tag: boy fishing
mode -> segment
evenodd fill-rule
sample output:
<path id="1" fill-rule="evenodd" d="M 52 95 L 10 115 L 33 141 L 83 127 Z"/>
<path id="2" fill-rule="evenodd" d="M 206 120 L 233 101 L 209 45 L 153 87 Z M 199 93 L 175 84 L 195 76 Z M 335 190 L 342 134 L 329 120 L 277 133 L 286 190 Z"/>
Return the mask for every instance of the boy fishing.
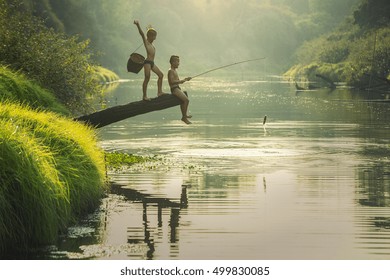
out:
<path id="1" fill-rule="evenodd" d="M 170 61 L 171 67 L 168 72 L 168 81 L 171 91 L 172 94 L 179 98 L 182 102 L 180 106 L 182 114 L 182 116 L 181 120 L 187 124 L 191 124 L 191 122 L 187 119 L 193 117 L 187 114 L 189 102 L 188 96 L 182 91 L 179 85 L 185 83 L 183 82 L 190 81 L 192 77 L 188 77 L 182 80 L 181 81 L 176 70 L 180 64 L 180 60 L 179 56 L 175 55 L 171 55 Z"/>
<path id="2" fill-rule="evenodd" d="M 158 77 L 157 85 L 158 87 L 158 91 L 157 96 L 161 96 L 163 94 L 162 89 L 163 78 L 163 74 L 160 70 L 154 63 L 155 56 L 156 50 L 152 42 L 156 39 L 157 34 L 156 30 L 152 28 L 149 28 L 146 33 L 146 37 L 140 26 L 139 21 L 135 19 L 134 24 L 136 25 L 141 36 L 146 50 L 147 56 L 144 62 L 144 75 L 145 75 L 142 89 L 143 91 L 143 100 L 150 101 L 150 98 L 147 97 L 147 89 L 150 78 L 151 72 L 152 70 Z"/>

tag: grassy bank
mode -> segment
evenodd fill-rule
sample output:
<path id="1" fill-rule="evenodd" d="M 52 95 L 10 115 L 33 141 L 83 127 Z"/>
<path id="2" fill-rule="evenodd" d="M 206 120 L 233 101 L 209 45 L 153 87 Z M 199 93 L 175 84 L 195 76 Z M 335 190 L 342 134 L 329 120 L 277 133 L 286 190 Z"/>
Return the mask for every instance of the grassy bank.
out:
<path id="1" fill-rule="evenodd" d="M 108 69 L 98 66 L 95 68 L 94 78 L 100 83 L 106 83 L 113 82 L 119 80 L 119 76 L 115 73 Z"/>
<path id="2" fill-rule="evenodd" d="M 0 65 L 0 101 L 10 101 L 16 103 L 24 104 L 34 109 L 45 109 L 65 115 L 69 115 L 69 111 L 59 102 L 56 99 L 50 92 L 40 87 L 35 83 L 27 79 L 23 74 L 15 72 L 8 68 L 4 66 Z"/>
<path id="3" fill-rule="evenodd" d="M 10 73 L 4 68 L 0 68 L 0 213 L 0 256 L 8 251 L 23 250 L 44 244 L 50 244 L 56 240 L 59 232 L 79 217 L 97 206 L 106 188 L 104 154 L 98 146 L 95 131 L 62 115 L 47 111 L 52 110 L 67 113 L 50 94 L 27 80 L 20 74 Z"/>

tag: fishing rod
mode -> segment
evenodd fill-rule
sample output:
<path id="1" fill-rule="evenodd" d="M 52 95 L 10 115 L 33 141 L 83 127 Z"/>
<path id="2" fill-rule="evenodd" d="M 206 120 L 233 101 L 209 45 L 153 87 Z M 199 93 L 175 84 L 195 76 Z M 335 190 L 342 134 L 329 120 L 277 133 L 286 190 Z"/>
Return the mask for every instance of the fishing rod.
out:
<path id="1" fill-rule="evenodd" d="M 240 64 L 253 61 L 262 60 L 266 58 L 267 57 L 264 57 L 260 58 L 253 59 L 242 61 L 237 62 L 222 66 L 206 71 L 191 77 L 191 79 L 195 78 L 208 73 L 224 68 L 239 64 Z"/>

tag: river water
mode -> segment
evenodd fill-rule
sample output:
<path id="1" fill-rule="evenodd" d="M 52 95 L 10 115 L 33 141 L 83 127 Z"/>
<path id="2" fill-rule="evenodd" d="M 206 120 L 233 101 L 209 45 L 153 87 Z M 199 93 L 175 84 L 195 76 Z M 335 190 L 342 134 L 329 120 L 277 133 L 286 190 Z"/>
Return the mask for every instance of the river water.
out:
<path id="1" fill-rule="evenodd" d="M 203 77 L 184 84 L 182 88 L 188 91 L 190 99 L 191 126 L 181 122 L 179 107 L 172 108 L 135 117 L 113 124 L 99 130 L 102 148 L 111 151 L 118 151 L 141 155 L 156 155 L 160 160 L 109 174 L 114 184 L 112 193 L 104 199 L 99 210 L 76 226 L 69 229 L 68 235 L 63 237 L 50 256 L 60 258 L 189 260 L 201 259 L 390 259 L 390 102 L 376 102 L 390 97 L 386 94 L 361 92 L 346 89 L 306 91 L 297 92 L 293 86 L 276 77 L 229 78 Z M 120 84 L 106 99 L 107 107 L 139 100 L 142 80 L 130 80 Z M 154 98 L 156 87 L 151 80 L 149 96 Z M 268 120 L 263 126 L 264 115 Z"/>

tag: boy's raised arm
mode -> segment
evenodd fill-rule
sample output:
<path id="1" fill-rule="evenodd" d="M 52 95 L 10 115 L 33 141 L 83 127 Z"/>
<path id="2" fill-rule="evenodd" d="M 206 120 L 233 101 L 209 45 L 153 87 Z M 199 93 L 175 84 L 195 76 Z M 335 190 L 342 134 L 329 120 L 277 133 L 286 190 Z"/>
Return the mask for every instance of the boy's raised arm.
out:
<path id="1" fill-rule="evenodd" d="M 144 41 L 145 41 L 145 37 L 144 33 L 141 28 L 138 20 L 134 20 L 134 24 L 137 26 L 139 33 Z"/>

